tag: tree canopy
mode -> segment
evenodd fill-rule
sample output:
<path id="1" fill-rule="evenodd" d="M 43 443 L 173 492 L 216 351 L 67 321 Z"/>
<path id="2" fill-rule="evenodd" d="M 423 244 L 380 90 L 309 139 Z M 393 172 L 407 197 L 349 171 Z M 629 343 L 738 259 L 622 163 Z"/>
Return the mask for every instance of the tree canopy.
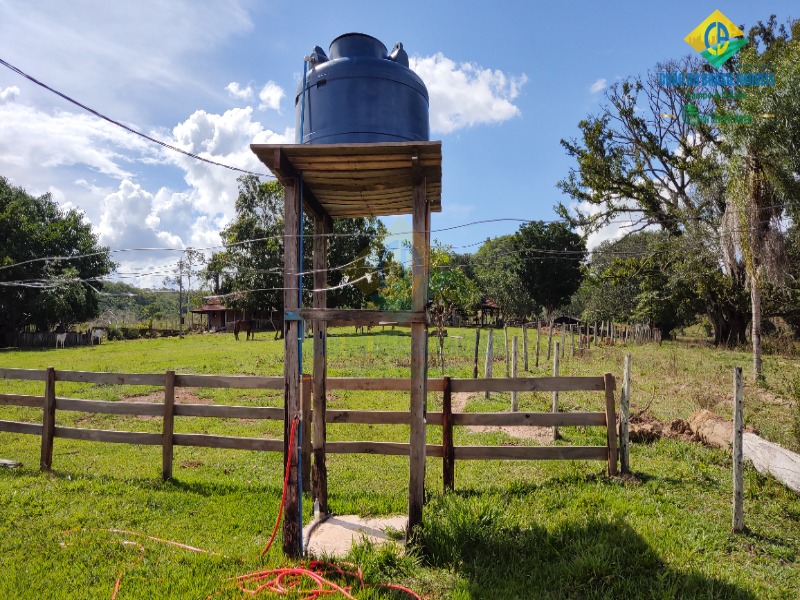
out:
<path id="1" fill-rule="evenodd" d="M 64 210 L 47 194 L 36 198 L 21 188 L 13 186 L 4 178 L 0 176 L 0 230 L 4 231 L 0 239 L 0 284 L 4 288 L 0 298 L 0 335 L 5 345 L 14 343 L 15 332 L 27 327 L 32 327 L 39 331 L 47 331 L 59 325 L 65 326 L 93 319 L 98 313 L 98 294 L 103 286 L 102 279 L 111 273 L 116 265 L 110 260 L 108 248 L 99 246 L 97 236 L 92 233 L 91 226 L 76 209 Z"/>

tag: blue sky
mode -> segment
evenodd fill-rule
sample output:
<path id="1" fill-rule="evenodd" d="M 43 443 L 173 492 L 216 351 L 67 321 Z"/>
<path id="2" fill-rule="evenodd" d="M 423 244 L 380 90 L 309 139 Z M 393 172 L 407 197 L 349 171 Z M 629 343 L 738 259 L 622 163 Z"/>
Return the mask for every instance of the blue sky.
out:
<path id="1" fill-rule="evenodd" d="M 249 142 L 293 142 L 294 92 L 302 70 L 302 59 L 316 44 L 325 48 L 339 34 L 356 31 L 376 36 L 388 47 L 401 40 L 431 92 L 432 138 L 443 141 L 443 212 L 433 217 L 434 230 L 486 218 L 554 219 L 553 207 L 561 198 L 555 183 L 566 175 L 571 164 L 558 140 L 576 135 L 578 121 L 599 108 L 604 87 L 623 77 L 643 73 L 657 62 L 694 52 L 682 38 L 715 9 L 747 28 L 775 12 L 780 22 L 798 13 L 791 2 L 550 2 L 378 2 L 300 3 L 281 0 L 143 0 L 132 2 L 0 0 L 0 57 L 46 83 L 120 121 L 183 148 L 238 167 L 263 171 L 248 149 Z M 50 191 L 61 204 L 82 209 L 104 242 L 113 248 L 207 246 L 219 243 L 218 231 L 232 218 L 237 174 L 166 151 L 100 121 L 6 69 L 0 67 L 0 174 L 35 194 Z M 518 223 L 508 222 L 461 228 L 432 236 L 458 247 L 517 230 Z M 176 253 L 132 253 L 118 258 L 127 272 L 157 273 Z M 406 231 L 405 220 L 387 220 L 392 231 Z M 132 281 L 144 285 L 161 282 L 157 274 Z"/>

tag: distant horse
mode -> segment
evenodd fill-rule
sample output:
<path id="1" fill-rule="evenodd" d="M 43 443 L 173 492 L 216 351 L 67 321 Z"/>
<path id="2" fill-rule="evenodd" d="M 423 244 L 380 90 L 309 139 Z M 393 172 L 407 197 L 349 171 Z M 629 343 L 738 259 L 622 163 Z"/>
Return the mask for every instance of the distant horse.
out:
<path id="1" fill-rule="evenodd" d="M 234 335 L 236 340 L 239 341 L 239 335 L 240 331 L 246 332 L 246 340 L 254 340 L 255 328 L 255 323 L 251 320 L 236 320 L 234 327 Z"/>
<path id="2" fill-rule="evenodd" d="M 62 349 L 65 348 L 65 343 L 67 335 L 67 333 L 58 333 L 60 334 L 56 334 L 56 348 L 58 348 L 60 344 Z"/>

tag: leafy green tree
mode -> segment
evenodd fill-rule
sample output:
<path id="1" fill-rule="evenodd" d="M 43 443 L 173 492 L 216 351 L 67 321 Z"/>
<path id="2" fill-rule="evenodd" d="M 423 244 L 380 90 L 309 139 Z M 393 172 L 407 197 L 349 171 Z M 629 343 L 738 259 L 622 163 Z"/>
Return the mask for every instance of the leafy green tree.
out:
<path id="1" fill-rule="evenodd" d="M 66 326 L 94 318 L 98 313 L 98 291 L 102 289 L 102 279 L 113 271 L 115 264 L 110 260 L 108 248 L 99 246 L 90 225 L 77 210 L 62 210 L 49 194 L 35 198 L 21 188 L 10 185 L 5 178 L 0 177 L 0 262 L 0 343 L 7 345 L 14 344 L 16 332 L 23 328 L 32 327 L 39 331 L 47 331 L 60 324 Z"/>
<path id="2" fill-rule="evenodd" d="M 486 240 L 475 254 L 472 264 L 475 280 L 482 295 L 492 299 L 500 306 L 504 320 L 515 319 L 523 319 L 534 313 L 537 307 L 530 293 L 525 290 L 516 267 L 519 258 L 516 241 L 516 233 Z"/>
<path id="3" fill-rule="evenodd" d="M 586 257 L 586 246 L 582 237 L 570 229 L 566 222 L 553 222 L 548 224 L 541 221 L 534 221 L 521 226 L 514 238 L 515 260 L 514 271 L 519 279 L 520 286 L 533 302 L 542 307 L 549 319 L 556 309 L 566 304 L 579 287 L 583 276 L 581 264 Z"/>
<path id="4" fill-rule="evenodd" d="M 236 203 L 236 219 L 220 233 L 226 250 L 213 254 L 203 274 L 217 293 L 229 295 L 225 304 L 247 310 L 283 310 L 283 188 L 278 181 L 262 182 L 252 176 L 244 176 L 239 179 L 239 193 Z M 328 256 L 328 305 L 342 308 L 361 308 L 370 300 L 377 298 L 377 292 L 384 284 L 384 269 L 390 255 L 383 242 L 387 230 L 377 218 L 335 219 L 332 235 L 329 239 Z M 313 283 L 311 271 L 313 225 L 310 219 L 304 219 L 304 234 L 306 238 L 303 255 L 305 302 L 310 302 L 310 290 Z"/>

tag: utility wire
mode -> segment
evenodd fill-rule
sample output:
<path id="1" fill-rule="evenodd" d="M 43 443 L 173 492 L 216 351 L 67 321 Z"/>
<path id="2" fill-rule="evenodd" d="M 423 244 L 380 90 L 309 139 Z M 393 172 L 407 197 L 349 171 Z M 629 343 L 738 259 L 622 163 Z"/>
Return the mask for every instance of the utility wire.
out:
<path id="1" fill-rule="evenodd" d="M 258 177 L 274 177 L 271 175 L 263 174 L 236 167 L 209 159 L 198 155 L 148 135 L 107 116 L 71 97 L 57 90 L 28 74 L 17 67 L 0 58 L 0 64 L 37 85 L 55 94 L 70 103 L 111 124 L 121 128 L 135 135 L 165 148 L 211 165 L 218 166 L 237 172 Z"/>

